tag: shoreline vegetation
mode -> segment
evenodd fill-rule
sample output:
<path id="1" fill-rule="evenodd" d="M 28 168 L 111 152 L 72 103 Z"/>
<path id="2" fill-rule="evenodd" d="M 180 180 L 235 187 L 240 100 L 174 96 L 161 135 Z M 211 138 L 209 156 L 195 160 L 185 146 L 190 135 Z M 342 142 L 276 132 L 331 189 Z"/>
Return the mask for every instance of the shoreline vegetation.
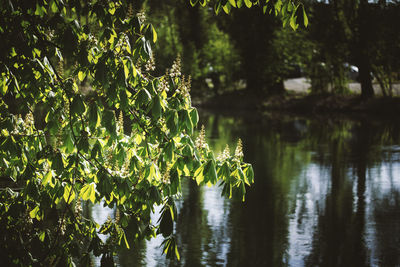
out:
<path id="1" fill-rule="evenodd" d="M 284 94 L 274 95 L 257 95 L 252 93 L 245 89 L 229 92 L 220 95 L 207 98 L 203 97 L 194 97 L 193 102 L 196 107 L 225 110 L 230 109 L 237 109 L 252 110 L 262 112 L 276 111 L 281 112 L 293 112 L 301 114 L 318 114 L 318 115 L 339 113 L 353 115 L 366 115 L 380 117 L 395 118 L 400 112 L 400 96 L 385 97 L 377 94 L 374 98 L 364 98 L 358 93 L 356 84 L 350 84 L 350 93 L 346 95 L 337 95 L 329 93 L 319 94 L 309 94 L 305 85 L 299 83 L 293 87 L 292 83 Z"/>

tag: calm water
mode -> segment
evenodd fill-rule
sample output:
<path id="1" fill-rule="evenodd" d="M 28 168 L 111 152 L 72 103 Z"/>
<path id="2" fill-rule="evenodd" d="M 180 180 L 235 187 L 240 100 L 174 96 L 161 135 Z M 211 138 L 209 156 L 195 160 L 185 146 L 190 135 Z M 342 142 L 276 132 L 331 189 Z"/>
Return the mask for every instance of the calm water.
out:
<path id="1" fill-rule="evenodd" d="M 400 266 L 400 121 L 353 120 L 341 118 L 304 118 L 285 115 L 256 117 L 252 114 L 223 115 L 216 112 L 201 112 L 201 121 L 205 126 L 210 145 L 219 153 L 228 142 L 233 151 L 238 137 L 243 140 L 246 161 L 252 163 L 255 171 L 255 184 L 249 189 L 244 203 L 220 197 L 220 187 L 197 188 L 191 181 L 184 183 L 182 199 L 178 201 L 179 216 L 174 229 L 180 246 L 181 261 L 168 261 L 161 253 L 162 237 L 138 244 L 135 251 L 121 251 L 116 260 L 120 266 Z M 99 221 L 104 220 L 113 211 L 94 206 L 91 214 Z"/>

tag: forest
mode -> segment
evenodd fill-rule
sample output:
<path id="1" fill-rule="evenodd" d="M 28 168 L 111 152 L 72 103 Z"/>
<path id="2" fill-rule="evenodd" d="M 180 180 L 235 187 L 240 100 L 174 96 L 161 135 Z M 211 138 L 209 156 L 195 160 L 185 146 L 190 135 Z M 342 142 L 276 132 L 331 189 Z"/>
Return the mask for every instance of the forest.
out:
<path id="1" fill-rule="evenodd" d="M 395 84 L 399 81 L 400 66 L 399 62 L 400 50 L 399 44 L 400 30 L 396 25 L 400 14 L 400 4 L 395 1 L 359 1 L 341 0 L 319 1 L 302 1 L 306 12 L 307 28 L 303 22 L 293 30 L 285 20 L 278 16 L 264 15 L 261 5 L 248 9 L 233 10 L 229 16 L 222 11 L 217 17 L 213 9 L 205 9 L 200 6 L 189 8 L 187 1 L 166 1 L 160 2 L 151 0 L 142 5 L 150 20 L 159 30 L 160 45 L 155 50 L 155 59 L 161 72 L 178 53 L 182 56 L 184 73 L 191 75 L 194 86 L 193 95 L 203 97 L 225 94 L 242 89 L 246 89 L 246 96 L 251 95 L 266 97 L 273 95 L 282 95 L 286 93 L 284 81 L 291 78 L 305 77 L 308 82 L 306 93 L 316 95 L 336 95 L 340 96 L 352 94 L 349 83 L 360 83 L 360 89 L 357 93 L 365 99 L 377 96 L 392 97 L 397 93 Z M 304 21 L 303 12 L 296 12 L 297 21 Z"/>

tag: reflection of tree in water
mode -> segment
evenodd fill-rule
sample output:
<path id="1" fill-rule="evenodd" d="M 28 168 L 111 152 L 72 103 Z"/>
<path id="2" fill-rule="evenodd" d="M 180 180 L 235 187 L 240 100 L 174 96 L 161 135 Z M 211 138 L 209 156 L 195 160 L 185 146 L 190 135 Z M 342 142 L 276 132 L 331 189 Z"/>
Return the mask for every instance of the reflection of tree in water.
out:
<path id="1" fill-rule="evenodd" d="M 353 199 L 352 188 L 352 183 L 347 179 L 346 170 L 341 163 L 340 147 L 337 146 L 337 140 L 332 145 L 331 185 L 329 194 L 325 197 L 325 209 L 319 212 L 317 226 L 313 236 L 313 243 L 311 252 L 306 261 L 308 266 L 352 266 L 353 254 L 351 250 L 351 243 L 354 237 L 352 236 L 353 230 L 353 210 L 352 203 Z"/>
<path id="2" fill-rule="evenodd" d="M 397 131 L 389 124 L 376 124 L 365 121 L 360 121 L 351 128 L 351 138 L 349 142 L 334 141 L 332 155 L 332 178 L 331 192 L 326 198 L 326 210 L 318 218 L 318 232 L 313 235 L 313 250 L 307 260 L 308 265 L 339 266 L 367 266 L 371 264 L 369 256 L 371 248 L 367 248 L 366 231 L 366 200 L 367 180 L 367 170 L 382 160 L 380 156 L 380 147 L 385 144 L 390 145 L 393 141 L 398 142 L 398 138 L 392 137 Z M 382 239 L 382 243 L 392 249 L 398 247 L 391 243 L 390 238 L 382 233 L 376 234 Z M 381 212 L 393 215 L 392 212 L 373 201 L 368 204 L 374 206 Z M 349 178 L 343 171 L 347 169 L 346 162 L 351 162 L 353 173 L 349 173 Z M 368 182 L 373 186 L 375 176 Z M 382 225 L 384 230 L 388 225 L 378 223 L 377 226 Z M 342 144 L 345 148 L 339 148 L 338 143 Z M 350 189 L 356 184 L 355 191 Z M 385 250 L 385 255 L 390 250 Z M 342 170 L 340 174 L 337 170 Z"/>
<path id="3" fill-rule="evenodd" d="M 375 203 L 374 216 L 376 235 L 375 245 L 378 251 L 376 251 L 380 266 L 400 266 L 400 192 L 393 190 Z"/>
<path id="4" fill-rule="evenodd" d="M 194 181 L 190 181 L 187 185 L 187 192 L 184 196 L 184 200 L 182 204 L 182 208 L 180 209 L 176 225 L 177 240 L 180 245 L 180 251 L 182 259 L 181 263 L 176 261 L 170 264 L 173 266 L 178 266 L 182 264 L 186 266 L 201 266 L 202 255 L 204 247 L 203 247 L 209 238 L 209 231 L 210 231 L 206 222 L 206 215 L 201 207 L 202 199 L 202 193 L 198 188 L 193 185 Z"/>
<path id="5" fill-rule="evenodd" d="M 371 217 L 374 223 L 373 225 L 375 232 L 374 236 L 372 237 L 375 257 L 378 258 L 377 264 L 381 266 L 400 266 L 400 183 L 398 179 L 399 167 L 398 165 L 399 151 L 385 153 L 385 159 L 384 166 L 380 166 L 378 173 L 384 174 L 379 177 L 381 180 L 379 184 L 371 184 L 370 189 L 371 193 L 371 197 L 374 201 L 371 210 Z M 372 173 L 370 179 L 376 179 L 377 174 Z"/>
<path id="6" fill-rule="evenodd" d="M 284 129 L 295 128 L 283 121 L 272 128 L 258 123 L 246 125 L 248 134 L 243 136 L 246 152 L 247 160 L 253 163 L 255 174 L 255 186 L 249 189 L 245 203 L 233 203 L 230 216 L 233 226 L 231 248 L 228 259 L 228 266 L 287 266 L 288 230 L 288 222 L 287 213 L 289 209 L 289 195 L 290 185 L 299 174 L 302 165 L 306 164 L 310 157 L 300 149 L 297 144 L 292 144 L 287 141 L 295 142 L 298 138 L 294 139 L 274 130 L 275 128 Z"/>
<path id="7" fill-rule="evenodd" d="M 220 197 L 220 191 L 215 188 L 203 188 L 199 190 L 194 181 L 191 180 L 184 184 L 184 190 L 182 204 L 180 208 L 176 225 L 176 235 L 179 246 L 181 257 L 181 261 L 171 261 L 169 266 L 205 266 L 203 265 L 213 266 L 224 263 L 225 259 L 225 253 L 226 247 L 229 242 L 229 222 L 225 219 L 228 209 L 224 199 Z"/>

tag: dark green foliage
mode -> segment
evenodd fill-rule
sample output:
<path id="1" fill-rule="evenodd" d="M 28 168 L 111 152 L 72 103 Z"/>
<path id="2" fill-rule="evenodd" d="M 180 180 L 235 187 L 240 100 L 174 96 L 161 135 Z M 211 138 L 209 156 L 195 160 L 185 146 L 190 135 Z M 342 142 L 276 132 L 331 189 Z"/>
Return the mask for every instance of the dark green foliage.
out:
<path id="1" fill-rule="evenodd" d="M 165 76 L 155 77 L 151 73 L 152 46 L 158 38 L 154 27 L 135 14 L 133 6 L 124 1 L 96 1 L 92 2 L 51 0 L 46 2 L 39 1 L 2 1 L 0 5 L 0 36 L 1 40 L 0 77 L 0 176 L 5 185 L 0 191 L 0 254 L 6 266 L 28 266 L 33 265 L 56 266 L 89 265 L 91 252 L 97 256 L 102 255 L 101 264 L 107 265 L 113 264 L 113 253 L 120 245 L 130 248 L 128 241 L 154 237 L 158 232 L 166 237 L 163 251 L 170 257 L 179 256 L 172 230 L 176 211 L 173 200 L 181 194 L 181 179 L 192 179 L 197 169 L 207 166 L 204 176 L 207 182 L 223 181 L 235 188 L 241 188 L 240 182 L 251 181 L 251 173 L 246 173 L 249 177 L 239 175 L 233 180 L 227 178 L 238 169 L 252 168 L 238 157 L 225 176 L 216 176 L 226 160 L 216 160 L 205 141 L 204 132 L 201 140 L 195 144 L 190 138 L 199 120 L 197 112 L 191 105 L 189 92 L 190 82 L 182 77 L 179 60 L 175 62 L 173 67 Z M 82 215 L 82 201 L 100 204 L 116 209 L 116 215 L 100 225 Z M 149 215 L 155 205 L 164 205 L 160 222 L 151 222 Z M 99 234 L 109 234 L 106 242 L 101 241 Z M 133 231 L 126 231 L 128 224 Z"/>

